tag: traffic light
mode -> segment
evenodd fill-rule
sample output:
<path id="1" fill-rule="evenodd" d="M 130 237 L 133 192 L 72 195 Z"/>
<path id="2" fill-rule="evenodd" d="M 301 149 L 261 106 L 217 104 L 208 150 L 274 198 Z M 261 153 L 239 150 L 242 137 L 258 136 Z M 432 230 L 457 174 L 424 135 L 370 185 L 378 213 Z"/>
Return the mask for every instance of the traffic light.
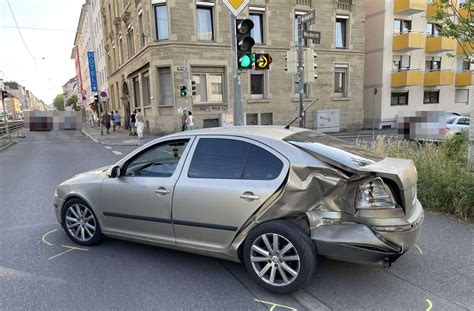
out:
<path id="1" fill-rule="evenodd" d="M 258 70 L 268 70 L 270 67 L 271 62 L 272 64 L 272 56 L 271 58 L 270 54 L 255 54 L 255 69 Z"/>
<path id="2" fill-rule="evenodd" d="M 238 69 L 242 69 L 244 70 L 253 68 L 253 64 L 255 61 L 255 55 L 252 54 L 252 48 L 255 44 L 255 40 L 251 36 L 251 31 L 254 27 L 253 21 L 249 19 L 237 19 L 236 22 L 237 53 Z"/>
<path id="3" fill-rule="evenodd" d="M 187 97 L 187 87 L 184 85 L 180 85 L 180 96 L 183 97 Z"/>
<path id="4" fill-rule="evenodd" d="M 2 99 L 9 97 L 8 96 L 8 95 L 7 91 L 1 91 L 2 97 L 1 95 Z"/>
<path id="5" fill-rule="evenodd" d="M 187 80 L 187 89 L 189 90 L 189 94 L 187 94 L 191 97 L 193 97 L 197 95 L 197 91 L 196 82 L 192 80 L 188 79 L 190 80 Z"/>
<path id="6" fill-rule="evenodd" d="M 298 54 L 296 50 L 288 50 L 285 58 L 286 62 L 285 69 L 288 73 L 294 74 L 298 73 Z"/>
<path id="7" fill-rule="evenodd" d="M 97 103 L 99 102 L 99 96 L 98 95 L 94 95 L 94 102 Z"/>
<path id="8" fill-rule="evenodd" d="M 318 66 L 316 62 L 317 57 L 317 53 L 315 53 L 313 49 L 306 49 L 304 52 L 305 83 L 310 83 L 315 81 L 318 77 L 316 70 Z"/>

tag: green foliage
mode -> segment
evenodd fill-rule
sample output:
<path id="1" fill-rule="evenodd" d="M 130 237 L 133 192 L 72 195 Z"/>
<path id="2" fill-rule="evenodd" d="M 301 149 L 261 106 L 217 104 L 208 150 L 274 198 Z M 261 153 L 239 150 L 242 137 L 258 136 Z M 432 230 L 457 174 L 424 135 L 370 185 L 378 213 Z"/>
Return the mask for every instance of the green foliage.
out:
<path id="1" fill-rule="evenodd" d="M 467 163 L 468 134 L 461 134 L 445 140 L 438 144 L 434 143 L 422 143 L 411 141 L 384 139 L 384 137 L 378 137 L 373 145 L 365 147 L 378 154 L 385 156 L 412 159 L 415 163 L 418 173 L 418 197 L 424 208 L 435 211 L 446 213 L 467 220 L 474 220 L 474 173 L 470 172 L 466 169 Z"/>
<path id="2" fill-rule="evenodd" d="M 76 94 L 74 94 L 69 98 L 68 99 L 66 103 L 66 106 L 72 106 L 72 109 L 79 112 L 80 108 L 78 105 L 78 98 Z"/>
<path id="3" fill-rule="evenodd" d="M 63 94 L 57 94 L 53 102 L 54 107 L 59 111 L 64 111 L 64 98 Z"/>

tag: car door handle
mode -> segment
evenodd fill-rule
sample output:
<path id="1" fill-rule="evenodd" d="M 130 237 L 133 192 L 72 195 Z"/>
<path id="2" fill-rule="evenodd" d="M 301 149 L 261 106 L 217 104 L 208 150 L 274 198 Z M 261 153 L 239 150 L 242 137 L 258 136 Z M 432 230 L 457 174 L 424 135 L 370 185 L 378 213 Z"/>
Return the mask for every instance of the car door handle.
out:
<path id="1" fill-rule="evenodd" d="M 240 194 L 240 198 L 246 201 L 253 201 L 258 200 L 261 198 L 257 195 L 255 195 L 251 192 L 246 192 L 241 195 Z"/>
<path id="2" fill-rule="evenodd" d="M 156 191 L 155 189 L 155 193 L 162 195 L 166 195 L 170 193 L 171 192 L 166 189 L 162 187 L 158 188 Z"/>

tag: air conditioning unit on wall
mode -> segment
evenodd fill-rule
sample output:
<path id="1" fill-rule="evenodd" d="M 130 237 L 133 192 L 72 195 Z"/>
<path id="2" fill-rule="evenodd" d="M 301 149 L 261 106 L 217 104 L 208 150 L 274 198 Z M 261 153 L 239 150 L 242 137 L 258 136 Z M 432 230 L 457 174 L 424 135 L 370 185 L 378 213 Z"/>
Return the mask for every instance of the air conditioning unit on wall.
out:
<path id="1" fill-rule="evenodd" d="M 340 109 L 334 109 L 332 110 L 318 110 L 313 112 L 313 128 L 318 131 L 327 133 L 328 132 L 340 132 Z"/>

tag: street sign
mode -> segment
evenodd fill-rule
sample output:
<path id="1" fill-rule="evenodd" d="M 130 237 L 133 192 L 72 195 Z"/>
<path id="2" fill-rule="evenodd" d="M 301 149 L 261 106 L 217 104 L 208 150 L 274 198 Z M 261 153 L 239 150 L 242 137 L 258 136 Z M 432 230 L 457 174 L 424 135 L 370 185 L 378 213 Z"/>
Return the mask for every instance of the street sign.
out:
<path id="1" fill-rule="evenodd" d="M 94 52 L 90 51 L 87 52 L 90 78 L 91 88 L 91 92 L 98 92 L 97 78 L 96 73 L 95 63 L 94 56 Z"/>
<path id="2" fill-rule="evenodd" d="M 301 21 L 303 24 L 312 23 L 315 19 L 315 10 L 314 10 L 310 12 L 309 12 L 305 15 L 301 17 Z"/>
<path id="3" fill-rule="evenodd" d="M 272 59 L 270 55 L 268 54 L 255 54 L 255 60 L 256 58 L 255 65 L 255 69 L 258 70 L 268 70 L 270 67 L 271 62 L 272 64 Z"/>
<path id="4" fill-rule="evenodd" d="M 186 71 L 186 67 L 184 66 L 177 66 L 177 71 L 180 72 L 185 72 Z"/>
<path id="5" fill-rule="evenodd" d="M 236 17 L 249 5 L 250 1 L 251 0 L 223 0 L 224 5 L 229 9 L 232 14 Z"/>
<path id="6" fill-rule="evenodd" d="M 321 32 L 316 31 L 312 31 L 304 30 L 303 33 L 303 37 L 306 39 L 312 39 L 314 44 L 320 44 L 321 34 Z"/>

